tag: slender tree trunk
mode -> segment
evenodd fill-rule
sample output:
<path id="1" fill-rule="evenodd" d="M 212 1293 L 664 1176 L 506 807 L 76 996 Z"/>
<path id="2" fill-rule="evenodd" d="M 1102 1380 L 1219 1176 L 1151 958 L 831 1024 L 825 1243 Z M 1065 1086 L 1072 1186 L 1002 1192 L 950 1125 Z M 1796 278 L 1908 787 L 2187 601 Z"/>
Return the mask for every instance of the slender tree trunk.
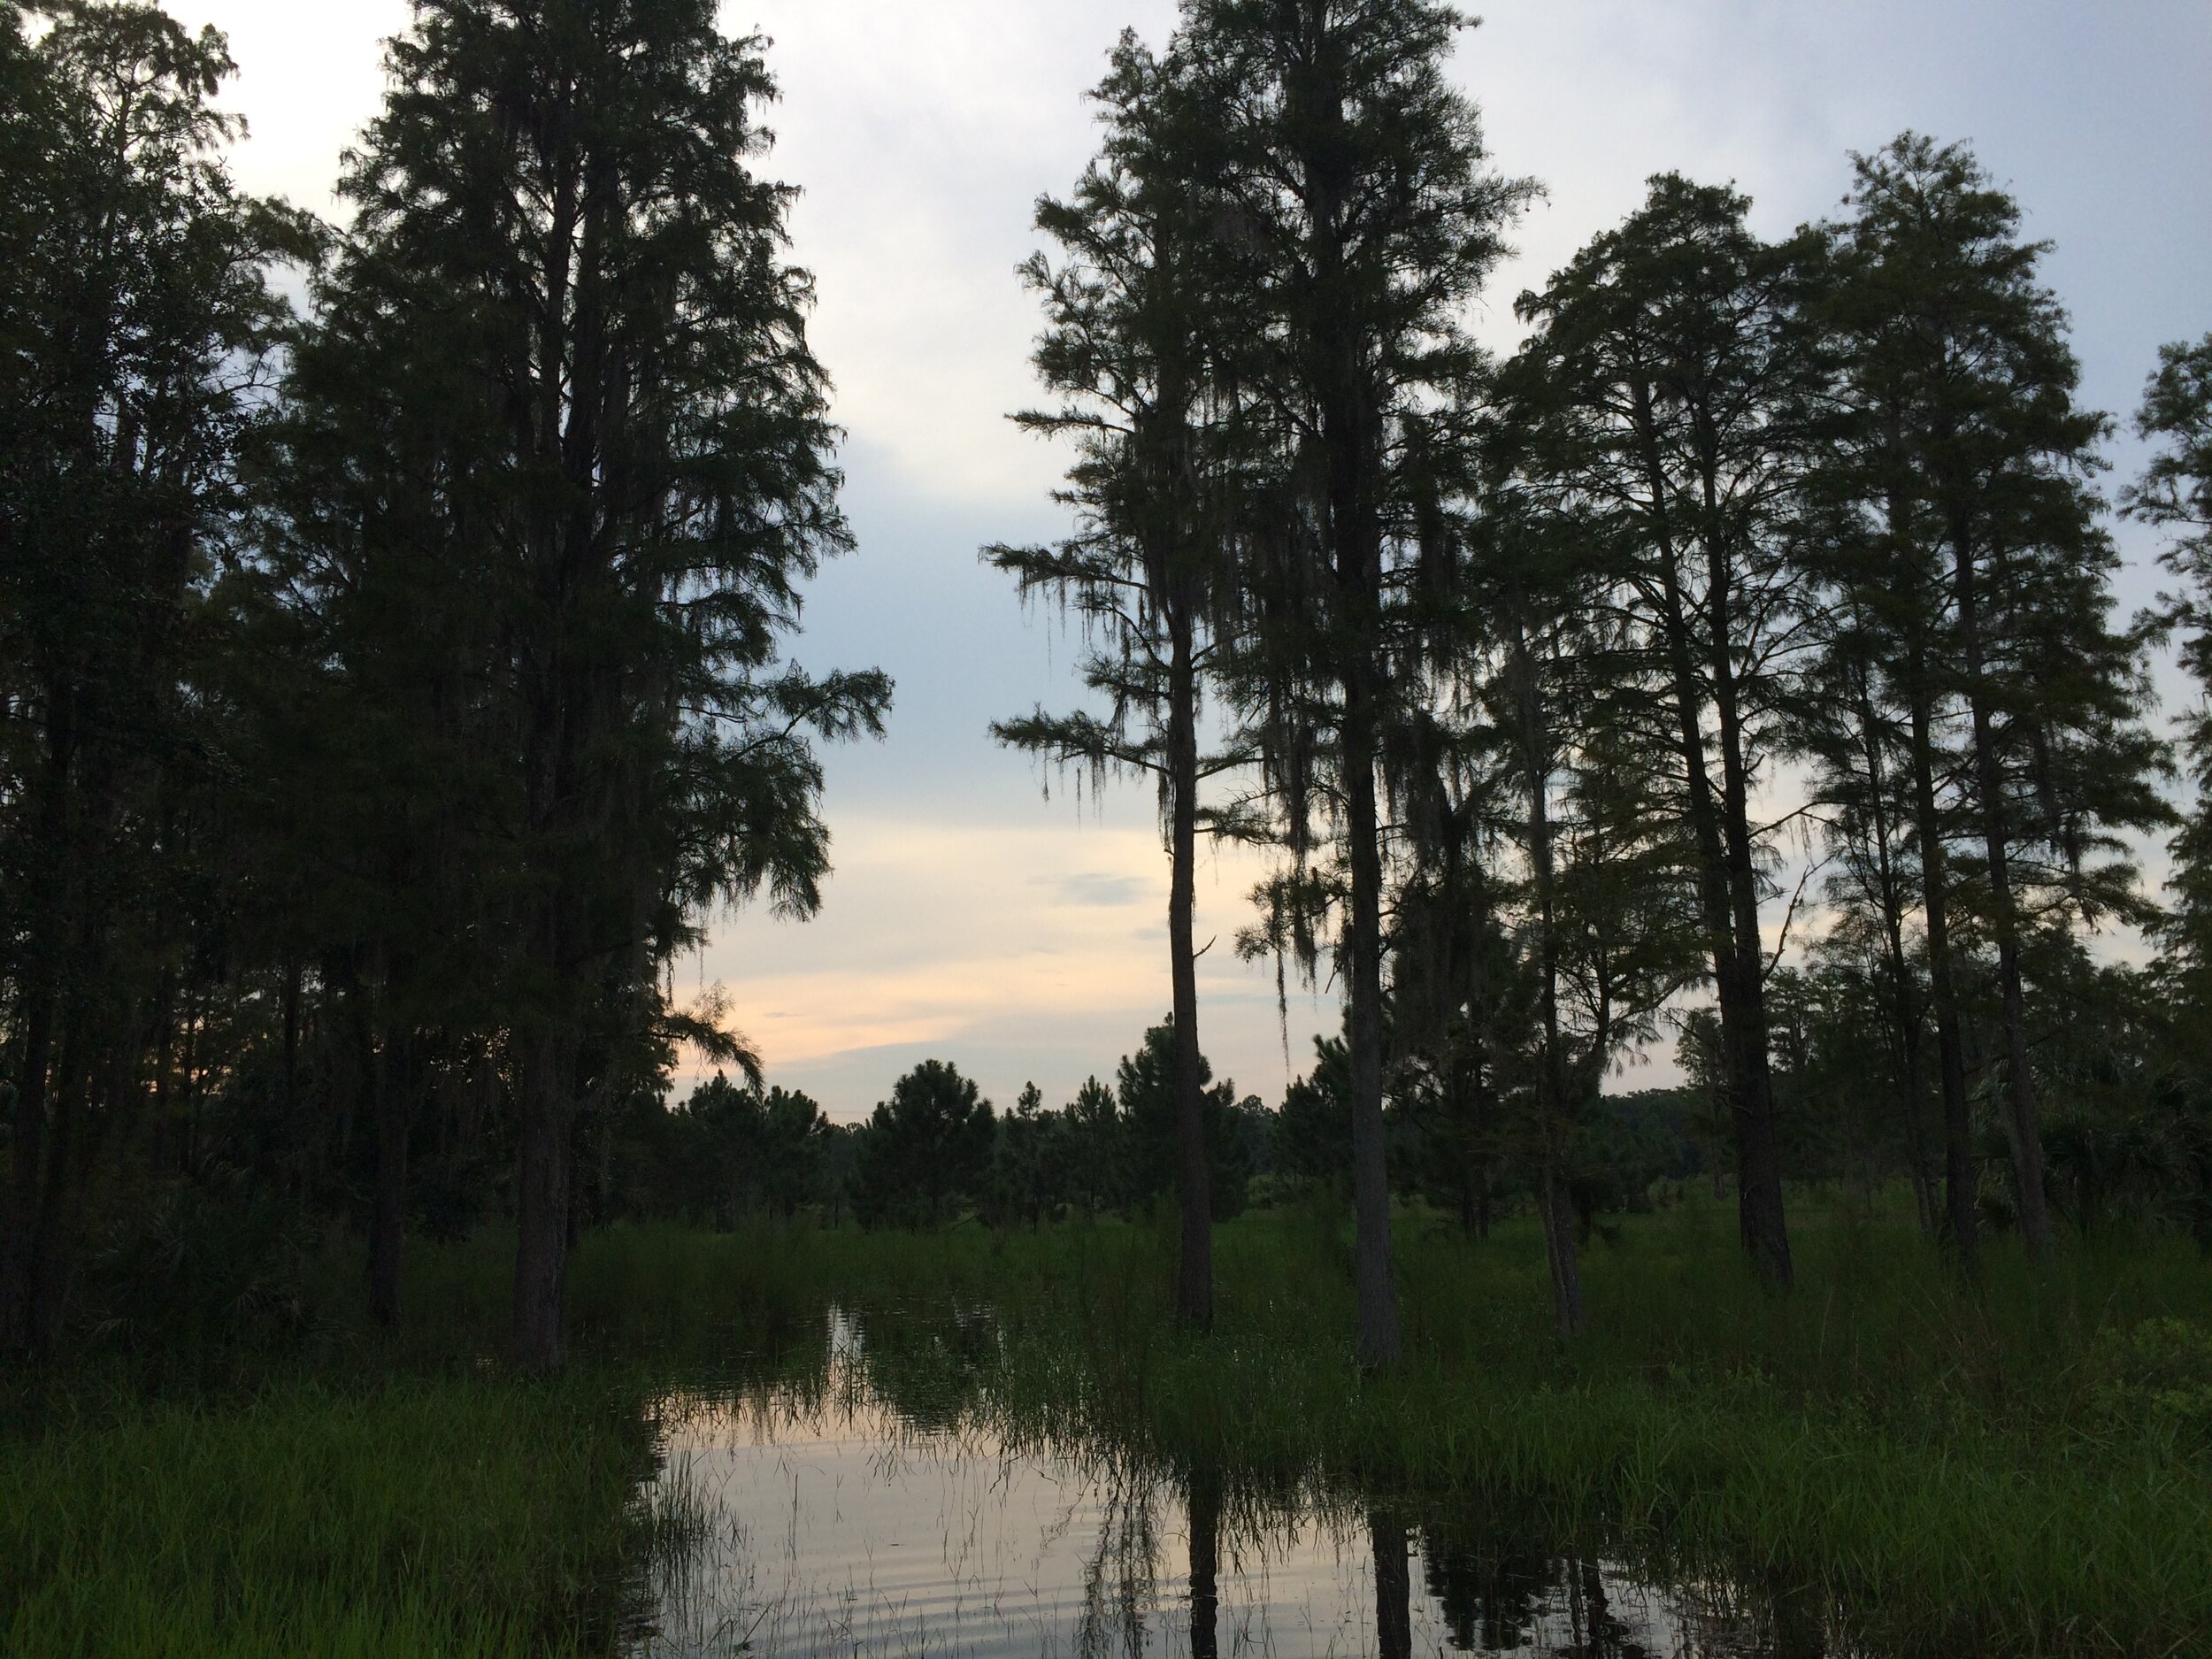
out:
<path id="1" fill-rule="evenodd" d="M 1861 742 L 1866 763 L 1874 871 L 1883 924 L 1884 972 L 1890 983 L 1893 1016 L 1896 1022 L 1901 1118 L 1918 1221 L 1924 1236 L 1934 1238 L 1939 1223 L 1920 1112 L 1922 1012 L 1904 939 L 1905 895 L 1892 854 L 1894 826 L 1880 729 L 1865 666 L 1858 665 L 1855 685 Z"/>
<path id="2" fill-rule="evenodd" d="M 55 1039 L 62 1017 L 64 941 L 73 936 L 68 916 L 76 872 L 58 864 L 36 898 L 19 1001 L 22 1038 L 11 1138 L 11 1179 L 7 1213 L 0 1218 L 0 1352 L 29 1344 L 43 1151 L 48 1132 Z M 46 727 L 37 820 L 39 844 L 59 853 L 68 841 L 74 755 L 73 700 L 64 692 L 53 697 Z"/>
<path id="3" fill-rule="evenodd" d="M 1547 1151 L 1538 1171 L 1536 1201 L 1544 1237 L 1554 1298 L 1555 1331 L 1563 1341 L 1571 1340 L 1586 1325 L 1586 1314 L 1579 1276 L 1578 1245 L 1571 1198 L 1562 1160 L 1555 1151 Z"/>
<path id="4" fill-rule="evenodd" d="M 25 1335 L 33 1354 L 50 1353 L 58 1334 L 74 1262 L 81 1194 L 78 1170 L 81 1123 L 88 1085 L 85 1022 L 81 1009 L 69 1024 L 68 1038 L 62 1047 L 58 1076 L 51 1091 L 52 1108 L 35 1220 L 27 1259 L 27 1284 Z"/>
<path id="5" fill-rule="evenodd" d="M 1970 1273 L 1978 1262 L 1978 1221 L 1974 1186 L 1970 1109 L 1949 931 L 1947 858 L 1934 786 L 1932 721 L 1924 646 L 1916 640 L 1913 645 L 1910 722 L 1916 840 L 1919 845 L 1924 925 L 1938 1039 L 1945 1160 L 1945 1225 L 1951 1247 Z"/>
<path id="6" fill-rule="evenodd" d="M 2020 959 L 2018 913 L 2009 871 L 2008 814 L 2005 787 L 1984 679 L 1985 662 L 1972 548 L 1967 536 L 1960 532 L 1953 537 L 1955 605 L 1968 685 L 1986 864 L 1991 891 L 1991 918 L 1997 942 L 2008 1079 L 2005 1122 L 2014 1166 L 2022 1235 L 2032 1256 L 2047 1253 L 2054 1238 L 2046 1194 L 2038 1107 L 2030 1057 Z"/>
<path id="7" fill-rule="evenodd" d="M 1395 1365 L 1402 1355 L 1402 1340 L 1393 1274 L 1386 1126 L 1382 1109 L 1381 869 L 1372 733 L 1373 698 L 1363 670 L 1347 677 L 1343 758 L 1351 884 L 1348 944 L 1350 991 L 1349 1048 L 1356 1234 L 1355 1280 L 1357 1309 L 1357 1351 L 1362 1363 L 1371 1368 Z"/>
<path id="8" fill-rule="evenodd" d="M 1755 872 L 1751 857 L 1740 736 L 1732 727 L 1722 733 L 1725 801 L 1716 800 L 1701 718 L 1705 688 L 1695 665 L 1696 644 L 1681 588 L 1677 541 L 1667 522 L 1669 491 L 1654 429 L 1647 387 L 1635 391 L 1637 423 L 1651 503 L 1662 609 L 1661 621 L 1699 872 L 1700 904 L 1714 972 L 1730 1116 L 1737 1155 L 1740 1239 L 1760 1277 L 1771 1286 L 1788 1287 L 1793 1277 L 1781 1189 L 1763 994 L 1763 944 L 1758 933 Z M 1728 671 L 1725 616 L 1715 618 L 1716 678 L 1724 687 Z M 1734 718 L 1733 696 L 1717 700 L 1725 724 Z"/>
<path id="9" fill-rule="evenodd" d="M 28 1346 L 41 1174 L 43 1164 L 57 997 L 50 977 L 34 983 L 26 1018 L 22 1062 L 18 1079 L 11 1147 L 11 1188 L 4 1229 L 0 1231 L 0 1351 Z"/>
<path id="10" fill-rule="evenodd" d="M 1210 1328 L 1213 1313 L 1210 1174 L 1207 1160 L 1199 1035 L 1194 926 L 1197 768 L 1192 622 L 1187 605 L 1171 607 L 1171 652 L 1168 741 L 1171 865 L 1169 917 L 1174 1042 L 1178 1193 L 1181 1221 L 1178 1284 L 1178 1314 L 1200 1329 Z"/>
<path id="11" fill-rule="evenodd" d="M 1736 1151 L 1740 1240 L 1762 1279 L 1786 1288 L 1793 1278 L 1782 1202 L 1755 904 L 1750 904 L 1752 934 L 1747 941 L 1740 936 L 1745 919 L 1734 873 L 1736 825 L 1724 826 L 1713 794 L 1698 713 L 1700 695 L 1689 656 L 1687 634 L 1670 574 L 1667 627 L 1694 843 L 1699 850 L 1701 908 L 1714 975 L 1729 1113 Z"/>
<path id="12" fill-rule="evenodd" d="M 1732 628 L 1727 600 L 1731 569 L 1725 551 L 1709 550 L 1709 645 L 1723 783 L 1720 806 L 1739 1012 L 1731 1040 L 1737 1047 L 1740 1225 L 1745 1242 L 1766 1282 L 1786 1288 L 1794 1279 L 1788 1241 L 1764 998 L 1765 968 L 1757 870 L 1749 826 L 1749 782 L 1732 663 Z"/>
<path id="13" fill-rule="evenodd" d="M 1402 1346 L 1393 1273 L 1386 1125 L 1383 1115 L 1382 954 L 1382 856 L 1376 772 L 1384 698 L 1384 603 L 1381 507 L 1385 471 L 1381 407 L 1368 360 L 1371 334 L 1367 301 L 1348 276 L 1340 145 L 1346 118 L 1340 81 L 1333 68 L 1285 81 L 1301 191 L 1309 219 L 1314 319 L 1304 337 L 1310 384 L 1317 395 L 1325 466 L 1327 546 L 1340 615 L 1325 650 L 1342 696 L 1338 756 L 1350 888 L 1344 935 L 1356 1235 L 1355 1268 L 1358 1358 L 1371 1370 L 1396 1365 Z"/>
<path id="14" fill-rule="evenodd" d="M 297 957 L 288 955 L 284 966 L 282 1001 L 282 1070 L 283 1112 L 292 1137 L 296 1162 L 293 1172 L 297 1208 L 304 1212 L 310 1201 L 314 1129 L 301 1094 L 300 1067 L 302 972 Z M 165 1071 L 169 1022 L 167 975 L 165 971 L 157 1033 L 157 1066 Z"/>
<path id="15" fill-rule="evenodd" d="M 1488 1171 L 1486 1150 L 1489 1116 L 1489 1083 L 1479 1049 L 1468 1070 L 1467 1145 L 1461 1184 L 1463 1195 L 1462 1231 L 1479 1240 L 1486 1240 L 1488 1228 L 1487 1197 Z"/>
<path id="16" fill-rule="evenodd" d="M 390 1033 L 374 1063 L 377 1157 L 369 1252 L 370 1310 L 373 1321 L 387 1329 L 396 1325 L 400 1317 L 407 1173 L 414 1083 L 411 1037 L 396 1031 Z"/>
<path id="17" fill-rule="evenodd" d="M 1540 1114 L 1536 1196 L 1554 1294 L 1555 1326 L 1563 1341 L 1576 1336 L 1584 1322 L 1577 1240 L 1568 1207 L 1563 1161 L 1571 1125 L 1557 998 L 1558 954 L 1555 925 L 1555 873 L 1548 806 L 1551 752 L 1535 671 L 1519 616 L 1513 624 L 1523 757 L 1523 786 L 1526 794 L 1528 850 L 1537 905 L 1539 991 L 1542 1049 L 1540 1085 Z"/>
<path id="18" fill-rule="evenodd" d="M 518 1244 L 513 1296 L 513 1340 L 515 1363 L 525 1371 L 547 1374 L 559 1370 L 565 1360 L 565 1282 L 570 1203 L 569 1174 L 572 1082 L 563 1062 L 568 1046 L 557 1033 L 531 1033 L 521 1056 L 518 1140 L 516 1186 Z"/>
<path id="19" fill-rule="evenodd" d="M 1334 394 L 1325 422 L 1330 471 L 1329 502 L 1335 580 L 1348 624 L 1339 678 L 1343 703 L 1339 739 L 1350 894 L 1345 937 L 1348 987 L 1348 1046 L 1356 1240 L 1355 1279 L 1359 1359 L 1368 1368 L 1394 1366 L 1402 1356 L 1402 1337 L 1394 1283 L 1386 1127 L 1383 1109 L 1382 955 L 1382 853 L 1377 786 L 1378 729 L 1381 718 L 1381 551 L 1371 474 L 1379 467 L 1357 357 L 1348 335 L 1325 353 Z"/>

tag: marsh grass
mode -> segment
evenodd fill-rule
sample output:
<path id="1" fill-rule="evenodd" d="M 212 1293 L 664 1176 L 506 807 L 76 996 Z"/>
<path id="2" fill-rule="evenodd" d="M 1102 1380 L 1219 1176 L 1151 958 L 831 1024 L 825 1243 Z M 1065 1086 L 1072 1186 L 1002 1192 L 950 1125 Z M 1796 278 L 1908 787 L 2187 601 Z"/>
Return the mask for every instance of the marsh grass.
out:
<path id="1" fill-rule="evenodd" d="M 388 1377 L 347 1385 L 311 1375 L 272 1376 L 254 1399 L 95 1401 L 50 1414 L 39 1434 L 0 1439 L 0 1630 L 8 1652 L 27 1655 L 429 1655 L 464 1658 L 606 1651 L 629 1553 L 653 1541 L 633 1494 L 649 1465 L 649 1446 L 627 1398 L 586 1376 L 543 1385 L 462 1372 L 441 1377 Z"/>
<path id="2" fill-rule="evenodd" d="M 35 1387 L 0 1379 L 0 1648 L 16 1654 L 607 1654 L 649 1564 L 678 1563 L 702 1519 L 673 1482 L 640 1501 L 656 1435 L 652 1402 L 679 1389 L 826 1386 L 826 1306 L 850 1309 L 864 1332 L 870 1385 L 923 1427 L 979 1426 L 1017 1446 L 1079 1448 L 1164 1480 L 1211 1470 L 1258 1515 L 1288 1494 L 1478 1507 L 1577 1548 L 1613 1550 L 1678 1574 L 1727 1573 L 1893 1652 L 2212 1654 L 2212 1268 L 2184 1241 L 2154 1235 L 2076 1241 L 2038 1269 L 1995 1240 L 1980 1281 L 1965 1284 L 1918 1240 L 1900 1207 L 1801 1203 L 1793 1217 L 1800 1287 L 1772 1297 L 1740 1266 L 1731 1210 L 1694 1195 L 1594 1246 L 1586 1263 L 1590 1333 L 1566 1348 L 1551 1337 L 1540 1238 L 1522 1222 L 1479 1244 L 1421 1212 L 1401 1217 L 1397 1249 L 1409 1362 L 1391 1378 L 1363 1378 L 1351 1361 L 1348 1218 L 1325 1202 L 1253 1214 L 1219 1230 L 1217 1329 L 1198 1339 L 1168 1319 L 1172 1240 L 1164 1224 L 1101 1222 L 999 1235 L 970 1225 L 922 1236 L 764 1225 L 726 1234 L 631 1225 L 588 1234 L 574 1259 L 571 1315 L 579 1363 L 561 1383 L 527 1383 L 501 1371 L 511 1239 L 411 1248 L 402 1331 L 373 1334 L 361 1316 L 358 1257 L 334 1249 L 309 1272 L 319 1320 L 284 1359 L 219 1352 L 114 1356 Z"/>
<path id="3" fill-rule="evenodd" d="M 1013 1444 L 1088 1446 L 1167 1470 L 1216 1469 L 1263 1495 L 1393 1494 L 1409 1502 L 1511 1507 L 1538 1533 L 1628 1555 L 1662 1573 L 1730 1572 L 1777 1597 L 1829 1609 L 1828 1621 L 1874 1650 L 2112 1654 L 2212 1653 L 2212 1270 L 2186 1242 L 2156 1235 L 2079 1241 L 2038 1269 L 1997 1242 L 1978 1283 L 1966 1284 L 1916 1239 L 1906 1217 L 1844 1206 L 1800 1216 L 1798 1291 L 1773 1297 L 1740 1266 L 1728 1211 L 1695 1200 L 1627 1226 L 1588 1259 L 1591 1333 L 1565 1348 L 1551 1338 L 1540 1238 L 1517 1225 L 1479 1246 L 1418 1215 L 1403 1218 L 1398 1255 L 1410 1360 L 1394 1377 L 1363 1379 L 1349 1354 L 1348 1232 L 1327 1207 L 1250 1217 L 1221 1232 L 1218 1327 L 1196 1340 L 1164 1319 L 1170 1255 L 1146 1226 L 1067 1228 L 1034 1236 L 826 1239 L 810 1267 L 826 1294 L 862 1300 L 890 1285 L 900 1316 L 867 1325 L 876 1386 L 905 1409 L 965 1400 Z M 918 1308 L 995 1307 L 988 1332 L 912 1319 Z"/>
<path id="4" fill-rule="evenodd" d="M 1567 1348 L 1550 1339 L 1540 1239 L 1516 1227 L 1478 1247 L 1417 1219 L 1402 1233 L 1399 1263 L 1411 1358 L 1394 1377 L 1362 1379 L 1342 1340 L 1350 1320 L 1342 1224 L 1326 1212 L 1267 1216 L 1224 1235 L 1221 1326 L 1204 1341 L 1159 1327 L 1131 1332 L 1110 1280 L 1067 1292 L 1064 1317 L 1017 1318 L 989 1392 L 1002 1411 L 1040 1433 L 1088 1433 L 1146 1443 L 1161 1460 L 1268 1478 L 1528 1505 L 1551 1535 L 1599 1541 L 1659 1567 L 1715 1563 L 1771 1590 L 1840 1610 L 1839 1624 L 1872 1645 L 1914 1652 L 2212 1653 L 2212 1268 L 2184 1240 L 2117 1237 L 2076 1245 L 2039 1269 L 1999 1246 L 1978 1284 L 1962 1283 L 1897 1217 L 1838 1209 L 1799 1222 L 1800 1288 L 1786 1298 L 1763 1291 L 1737 1260 L 1732 1216 L 1696 1202 L 1630 1225 L 1587 1262 L 1591 1332 Z"/>

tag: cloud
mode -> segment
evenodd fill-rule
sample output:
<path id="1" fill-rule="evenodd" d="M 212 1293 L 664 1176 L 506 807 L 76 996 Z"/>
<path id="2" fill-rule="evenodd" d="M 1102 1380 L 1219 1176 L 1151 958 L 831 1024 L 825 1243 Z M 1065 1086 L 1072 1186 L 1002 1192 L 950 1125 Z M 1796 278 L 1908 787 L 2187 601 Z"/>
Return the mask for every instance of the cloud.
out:
<path id="1" fill-rule="evenodd" d="M 1046 882 L 1062 904 L 1084 907 L 1127 906 L 1150 896 L 1147 883 L 1135 876 L 1090 872 L 1065 875 Z"/>
<path id="2" fill-rule="evenodd" d="M 1031 1076 L 1056 1101 L 1130 1048 L 1165 1006 L 1164 874 L 1151 790 L 1130 785 L 1041 802 L 1030 764 L 990 743 L 990 719 L 1076 701 L 1070 642 L 974 561 L 983 542 L 1050 537 L 1063 517 L 1047 500 L 1067 457 L 1016 430 L 1004 417 L 1039 398 L 1028 359 L 1040 314 L 1012 269 L 1034 246 L 1034 198 L 1069 188 L 1096 142 L 1085 97 L 1125 23 L 1159 42 L 1175 12 L 1162 0 L 730 0 L 724 26 L 765 32 L 783 98 L 767 117 L 780 138 L 766 171 L 802 188 L 792 221 L 794 257 L 818 279 L 811 340 L 833 378 L 858 550 L 812 586 L 803 657 L 811 666 L 882 664 L 900 681 L 890 741 L 826 755 L 836 868 L 821 918 L 800 927 L 748 913 L 722 920 L 696 972 L 728 985 L 733 1020 L 757 1041 L 776 1079 L 806 1086 L 841 1117 L 864 1111 L 913 1058 L 953 1057 L 1003 1102 Z M 1750 0 L 1486 0 L 1450 72 L 1479 99 L 1495 165 L 1548 187 L 1473 319 L 1486 344 L 1509 349 L 1519 336 L 1510 302 L 1640 200 L 1647 174 L 1667 167 L 1740 185 L 1769 234 L 1833 211 L 1847 180 L 1847 149 L 1877 147 L 1904 125 L 1971 141 L 2027 209 L 2029 233 L 2055 239 L 2049 276 L 2078 319 L 2086 396 L 2104 408 L 2131 408 L 2160 342 L 2204 329 L 2203 275 L 2211 250 L 2212 10 L 2162 0 L 1995 0 L 1782 7 Z M 227 98 L 254 127 L 236 168 L 242 185 L 322 208 L 339 159 L 381 96 L 377 40 L 407 23 L 406 0 L 168 0 L 179 18 L 227 27 L 243 73 Z M 1285 1073 L 1272 964 L 1239 963 L 1232 945 L 1259 861 L 1229 854 L 1201 871 L 1199 936 L 1221 941 L 1202 962 L 1202 1038 L 1218 1071 L 1271 1094 Z M 1336 1028 L 1333 996 L 1292 990 L 1289 1051 L 1302 1071 L 1312 1031 Z M 2147 531 L 2124 525 L 2123 604 L 2143 603 L 2157 587 Z M 2114 446 L 2122 478 L 2141 456 L 2124 434 Z"/>

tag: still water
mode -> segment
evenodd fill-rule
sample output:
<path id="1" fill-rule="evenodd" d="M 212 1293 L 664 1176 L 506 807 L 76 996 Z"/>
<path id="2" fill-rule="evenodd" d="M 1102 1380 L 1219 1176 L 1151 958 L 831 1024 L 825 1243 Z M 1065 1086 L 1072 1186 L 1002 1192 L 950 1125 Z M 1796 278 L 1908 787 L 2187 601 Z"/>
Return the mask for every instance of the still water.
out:
<path id="1" fill-rule="evenodd" d="M 1480 1519 L 1375 1501 L 1309 1494 L 1225 1496 L 1221 1481 L 1147 1473 L 1121 1457 L 1007 1443 L 979 1414 L 885 1397 L 852 1319 L 830 1314 L 826 1370 L 803 1385 L 672 1395 L 661 1402 L 664 1463 L 647 1497 L 687 1520 L 682 1542 L 657 1566 L 632 1628 L 631 1659 L 727 1655 L 1153 1655 L 1405 1656 L 1463 1653 L 1698 1659 L 1809 1659 L 1824 1652 L 1818 1620 L 1720 1580 L 1691 1575 L 1662 1584 L 1601 1555 L 1577 1555 L 1499 1535 Z"/>

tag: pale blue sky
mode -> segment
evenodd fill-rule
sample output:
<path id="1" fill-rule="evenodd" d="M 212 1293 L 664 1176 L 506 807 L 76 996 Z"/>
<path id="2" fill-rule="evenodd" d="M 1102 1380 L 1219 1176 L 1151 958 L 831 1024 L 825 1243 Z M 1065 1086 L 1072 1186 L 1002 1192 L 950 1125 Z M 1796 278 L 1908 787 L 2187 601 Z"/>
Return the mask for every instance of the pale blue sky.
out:
<path id="1" fill-rule="evenodd" d="M 1032 1077 L 1056 1103 L 1130 1048 L 1166 1003 L 1164 870 L 1148 791 L 1126 783 L 1097 804 L 1056 787 L 1047 803 L 1030 764 L 990 745 L 990 718 L 1069 697 L 1072 644 L 975 562 L 979 544 L 1051 535 L 1057 458 L 1002 419 L 1034 396 L 1025 358 L 1037 313 L 1012 272 L 1030 249 L 1033 198 L 1071 183 L 1094 143 L 1082 96 L 1122 26 L 1160 42 L 1174 8 L 1160 0 L 735 0 L 725 21 L 768 33 L 783 95 L 772 171 L 804 189 L 792 222 L 798 255 L 820 281 L 813 342 L 835 380 L 856 553 L 817 585 L 796 655 L 810 666 L 879 664 L 900 684 L 889 741 L 830 756 L 827 806 L 839 863 L 822 917 L 801 927 L 751 913 L 725 922 L 688 979 L 723 979 L 776 1080 L 809 1088 L 839 1118 L 862 1114 L 915 1059 L 953 1059 L 1003 1104 Z M 1459 51 L 1455 72 L 1481 104 L 1498 165 L 1547 185 L 1475 323 L 1495 346 L 1513 343 L 1512 297 L 1637 204 L 1647 174 L 1670 168 L 1745 188 L 1770 234 L 1832 211 L 1847 184 L 1847 150 L 1876 148 L 1906 126 L 1970 143 L 2026 206 L 2030 233 L 2056 243 L 2047 273 L 2073 312 L 2089 402 L 2125 417 L 2162 342 L 2212 331 L 2212 14 L 2205 0 L 1496 0 Z M 255 128 L 237 166 L 243 183 L 323 208 L 340 148 L 376 106 L 378 39 L 405 23 L 402 0 L 169 0 L 177 16 L 225 27 L 243 70 L 231 98 Z M 1218 1071 L 1272 1099 L 1286 1079 L 1271 970 L 1239 964 L 1228 948 L 1254 869 L 1225 863 L 1201 879 L 1202 931 L 1223 941 L 1202 962 L 1202 1036 Z M 1335 1026 L 1334 1006 L 1293 993 L 1289 1047 L 1302 1071 L 1313 1029 Z M 2154 590 L 2144 535 L 2122 526 L 2131 606 Z M 2111 452 L 2124 478 L 2139 454 L 2125 430 Z"/>

